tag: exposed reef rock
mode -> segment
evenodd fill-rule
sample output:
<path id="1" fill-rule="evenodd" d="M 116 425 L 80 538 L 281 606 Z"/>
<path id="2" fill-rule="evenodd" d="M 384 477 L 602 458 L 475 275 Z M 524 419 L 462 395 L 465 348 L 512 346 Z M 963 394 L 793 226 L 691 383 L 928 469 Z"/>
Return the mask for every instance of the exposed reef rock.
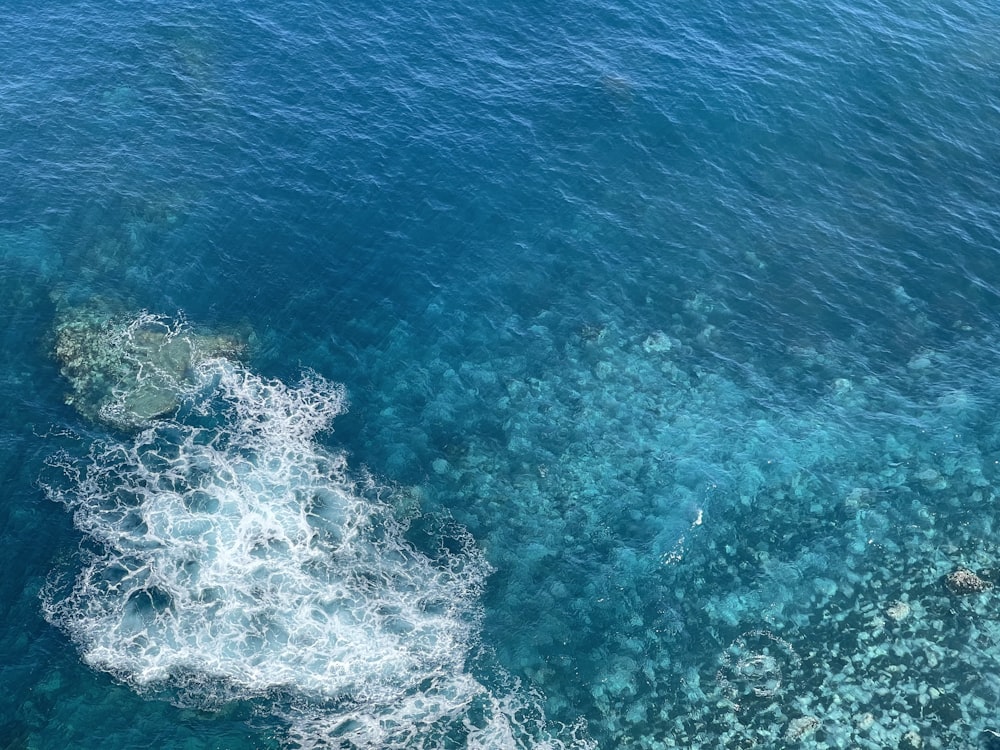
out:
<path id="1" fill-rule="evenodd" d="M 173 319 L 144 312 L 134 316 L 109 315 L 94 309 L 69 309 L 56 325 L 54 351 L 63 375 L 70 381 L 72 391 L 65 400 L 87 418 L 125 430 L 141 427 L 151 419 L 169 413 L 177 407 L 179 396 L 191 382 L 192 369 L 202 362 L 215 357 L 237 358 L 243 354 L 247 346 L 245 338 L 230 334 L 195 332 L 181 319 Z"/>

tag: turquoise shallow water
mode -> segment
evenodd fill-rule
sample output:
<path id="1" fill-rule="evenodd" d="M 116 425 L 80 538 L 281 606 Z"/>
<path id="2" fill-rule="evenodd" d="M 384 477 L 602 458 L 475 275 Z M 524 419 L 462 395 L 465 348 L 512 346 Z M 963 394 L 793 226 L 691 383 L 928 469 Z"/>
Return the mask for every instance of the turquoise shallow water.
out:
<path id="1" fill-rule="evenodd" d="M 308 2 L 133 5 L 79 0 L 43 7 L 13 1 L 3 12 L 0 90 L 0 305 L 4 356 L 0 368 L 0 681 L 0 748 L 896 747 L 995 748 L 1000 687 L 1000 624 L 997 620 L 1000 366 L 1000 13 L 988 3 L 652 3 L 336 4 Z"/>

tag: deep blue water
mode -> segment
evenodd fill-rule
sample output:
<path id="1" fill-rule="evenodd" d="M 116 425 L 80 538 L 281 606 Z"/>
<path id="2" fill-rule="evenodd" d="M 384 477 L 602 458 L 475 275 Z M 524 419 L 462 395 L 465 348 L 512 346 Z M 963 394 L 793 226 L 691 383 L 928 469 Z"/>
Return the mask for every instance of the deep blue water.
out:
<path id="1" fill-rule="evenodd" d="M 0 336 L 0 685 L 0 748 L 557 747 L 641 748 L 860 747 L 990 748 L 1000 696 L 1000 424 L 1000 10 L 986 2 L 491 3 L 125 2 L 74 0 L 44 5 L 10 0 L 0 15 Z M 153 416 L 117 422 L 95 392 L 129 399 L 140 337 L 160 348 L 175 335 L 241 341 L 220 359 L 191 360 Z M 965 570 L 972 592 L 945 582 Z"/>

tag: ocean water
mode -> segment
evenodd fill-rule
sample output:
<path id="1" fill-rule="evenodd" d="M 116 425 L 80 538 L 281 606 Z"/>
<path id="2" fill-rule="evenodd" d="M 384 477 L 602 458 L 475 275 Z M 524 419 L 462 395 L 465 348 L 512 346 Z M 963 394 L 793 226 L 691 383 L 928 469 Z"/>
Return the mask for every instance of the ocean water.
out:
<path id="1" fill-rule="evenodd" d="M 0 337 L 0 686 L 0 748 L 491 748 L 1000 748 L 1000 423 L 1000 9 L 987 2 L 606 2 L 382 3 L 70 0 L 45 5 L 8 0 L 0 17 Z"/>

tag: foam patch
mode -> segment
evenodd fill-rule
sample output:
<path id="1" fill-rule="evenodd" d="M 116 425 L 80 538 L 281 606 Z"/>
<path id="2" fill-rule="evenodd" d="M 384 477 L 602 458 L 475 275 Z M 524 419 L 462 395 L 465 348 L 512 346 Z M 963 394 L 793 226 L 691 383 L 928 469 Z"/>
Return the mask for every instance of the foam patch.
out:
<path id="1" fill-rule="evenodd" d="M 42 601 L 47 618 L 71 636 L 88 665 L 111 674 L 141 692 L 168 693 L 173 700 L 210 708 L 238 699 L 259 701 L 289 725 L 288 743 L 301 747 L 437 747 L 458 737 L 484 747 L 557 747 L 541 719 L 528 727 L 517 722 L 511 696 L 494 696 L 466 668 L 479 631 L 479 598 L 490 568 L 468 534 L 457 528 L 438 529 L 429 553 L 407 540 L 407 521 L 399 519 L 374 480 L 350 477 L 344 455 L 324 449 L 315 439 L 345 407 L 344 388 L 311 374 L 295 387 L 264 378 L 225 358 L 199 362 L 176 418 L 161 418 L 133 437 L 94 444 L 86 461 L 54 456 L 61 480 L 47 483 L 48 494 L 72 510 L 76 525 L 92 543 L 71 585 L 50 584 Z"/>

